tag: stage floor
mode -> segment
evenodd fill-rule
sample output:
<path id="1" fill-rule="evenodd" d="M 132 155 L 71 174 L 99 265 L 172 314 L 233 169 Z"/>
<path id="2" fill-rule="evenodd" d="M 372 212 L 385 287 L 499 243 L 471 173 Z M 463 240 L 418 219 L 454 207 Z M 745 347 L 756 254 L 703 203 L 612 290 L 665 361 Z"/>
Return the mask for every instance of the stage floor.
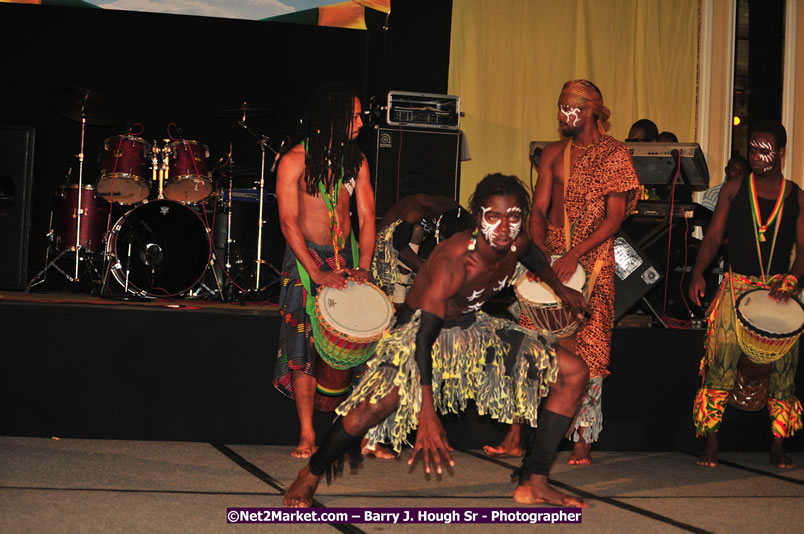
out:
<path id="1" fill-rule="evenodd" d="M 459 525 L 362 523 L 357 521 L 344 524 L 227 525 L 227 507 L 282 508 L 282 496 L 305 461 L 290 458 L 291 447 L 175 442 L 96 440 L 10 437 L 0 437 L 0 532 L 195 532 L 336 532 L 403 532 L 442 531 L 501 532 L 534 528 L 525 524 L 463 524 Z M 582 524 L 550 525 L 550 532 L 799 532 L 804 517 L 804 467 L 782 470 L 768 466 L 765 453 L 723 453 L 721 465 L 713 469 L 696 466 L 693 456 L 680 453 L 595 453 L 595 464 L 585 467 L 567 466 L 564 451 L 557 456 L 550 479 L 560 490 L 583 497 L 591 504 L 582 514 Z M 455 452 L 456 467 L 440 476 L 425 476 L 422 463 L 407 467 L 408 449 L 396 461 L 367 458 L 362 468 L 352 473 L 348 470 L 329 487 L 323 480 L 316 497 L 318 508 L 393 508 L 414 509 L 513 508 L 511 473 L 518 459 L 492 460 L 473 450 Z M 801 465 L 804 455 L 796 453 L 790 455 Z M 537 507 L 520 507 L 524 512 Z"/>

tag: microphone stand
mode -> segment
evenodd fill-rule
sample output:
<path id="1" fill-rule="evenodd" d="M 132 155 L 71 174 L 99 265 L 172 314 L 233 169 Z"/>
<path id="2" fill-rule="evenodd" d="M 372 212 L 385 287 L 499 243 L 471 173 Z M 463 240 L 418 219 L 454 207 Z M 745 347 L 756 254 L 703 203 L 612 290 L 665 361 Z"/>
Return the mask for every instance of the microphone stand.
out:
<path id="1" fill-rule="evenodd" d="M 261 151 L 261 169 L 259 185 L 258 235 L 257 245 L 255 291 L 260 292 L 261 265 L 265 262 L 262 259 L 262 240 L 264 199 L 265 175 L 265 166 L 266 148 L 272 151 L 276 156 L 280 153 L 268 144 L 270 140 L 267 136 L 255 134 L 246 124 L 246 117 L 244 112 L 243 116 L 237 124 L 256 139 Z"/>

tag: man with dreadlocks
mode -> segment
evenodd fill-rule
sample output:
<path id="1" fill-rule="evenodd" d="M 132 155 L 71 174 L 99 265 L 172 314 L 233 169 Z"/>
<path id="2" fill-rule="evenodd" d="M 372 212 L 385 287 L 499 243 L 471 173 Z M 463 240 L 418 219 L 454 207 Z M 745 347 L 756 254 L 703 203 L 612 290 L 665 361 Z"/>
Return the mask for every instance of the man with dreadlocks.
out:
<path id="1" fill-rule="evenodd" d="M 285 494 L 284 502 L 286 506 L 309 507 L 320 478 L 344 452 L 353 452 L 367 430 L 369 443 L 390 442 L 398 453 L 409 432 L 418 429 L 410 465 L 421 450 L 427 474 L 433 461 L 437 473 L 442 473 L 442 458 L 454 466 L 445 431 L 436 413 L 459 413 L 473 398 L 479 412 L 507 422 L 518 416 L 536 428 L 522 467 L 514 499 L 520 504 L 549 503 L 586 507 L 582 500 L 556 491 L 547 485 L 547 476 L 556 451 L 574 415 L 588 379 L 588 371 L 583 361 L 565 349 L 555 346 L 536 332 L 479 311 L 483 304 L 529 269 L 544 279 L 579 316 L 588 310 L 582 295 L 560 283 L 543 254 L 521 230 L 529 210 L 529 193 L 517 177 L 492 174 L 482 179 L 470 201 L 473 229 L 458 233 L 440 243 L 420 269 L 403 306 L 397 310 L 395 327 L 379 341 L 376 353 L 358 387 L 336 410 L 341 416 L 330 429 L 320 447 Z M 538 410 L 545 396 L 543 410 Z"/>
<path id="2" fill-rule="evenodd" d="M 561 341 L 586 362 L 590 370 L 590 382 L 579 411 L 567 437 L 576 443 L 567 463 L 574 465 L 591 464 L 591 443 L 597 440 L 602 427 L 601 396 L 603 379 L 607 376 L 612 332 L 614 325 L 614 263 L 613 240 L 624 219 L 635 207 L 640 187 L 628 149 L 623 143 L 605 134 L 610 112 L 604 104 L 600 90 L 588 80 L 575 80 L 564 83 L 558 102 L 559 130 L 566 139 L 549 144 L 544 148 L 539 165 L 539 178 L 535 187 L 530 228 L 533 241 L 548 254 L 561 256 L 553 263 L 553 269 L 561 281 L 568 282 L 580 262 L 589 280 L 594 282 L 588 302 L 594 313 L 582 322 L 574 336 Z M 494 455 L 521 453 L 518 425 L 513 425 L 502 444 L 498 448 L 486 447 L 486 453 Z M 520 325 L 536 328 L 523 313 L 520 317 Z"/>
<path id="3" fill-rule="evenodd" d="M 390 296 L 395 305 L 403 304 L 411 280 L 432 250 L 432 245 L 446 239 L 456 232 L 464 230 L 470 226 L 470 215 L 451 197 L 422 194 L 415 194 L 403 198 L 388 210 L 379 224 L 380 229 L 377 235 L 375 251 L 372 262 L 372 273 L 379 286 Z"/>
<path id="4" fill-rule="evenodd" d="M 315 432 L 313 426 L 314 399 L 316 387 L 315 351 L 310 320 L 317 288 L 325 286 L 341 289 L 347 287 L 347 277 L 359 283 L 368 281 L 375 236 L 374 196 L 366 160 L 355 141 L 362 126 L 360 101 L 351 91 L 343 87 L 331 85 L 320 90 L 307 108 L 303 122 L 303 139 L 282 157 L 277 171 L 277 195 L 281 228 L 288 245 L 285 252 L 279 308 L 281 318 L 278 357 L 275 369 L 274 387 L 295 401 L 301 428 L 298 447 L 292 452 L 293 457 L 307 458 L 315 451 Z M 359 248 L 352 232 L 350 217 L 350 198 L 355 195 L 359 222 Z"/>
<path id="5" fill-rule="evenodd" d="M 804 193 L 795 183 L 785 179 L 781 170 L 788 135 L 779 121 L 762 121 L 755 126 L 749 140 L 749 163 L 752 174 L 732 177 L 725 182 L 720 192 L 712 219 L 701 244 L 691 276 L 688 292 L 692 301 L 699 306 L 707 284 L 702 276 L 716 256 L 726 237 L 729 270 L 707 312 L 708 322 L 705 349 L 700 368 L 703 383 L 695 398 L 693 412 L 696 434 L 706 436 L 705 450 L 696 462 L 699 466 L 714 467 L 718 465 L 718 435 L 727 403 L 750 412 L 768 408 L 772 435 L 769 462 L 778 468 L 792 468 L 796 463 L 784 454 L 783 441 L 802 428 L 802 404 L 795 395 L 795 379 L 799 355 L 799 340 L 784 355 L 772 362 L 758 363 L 745 357 L 737 336 L 737 317 L 734 304 L 737 298 L 751 289 L 768 288 L 772 299 L 787 301 L 803 288 L 799 281 L 804 274 L 804 224 Z M 794 245 L 797 252 L 792 267 L 789 262 Z"/>

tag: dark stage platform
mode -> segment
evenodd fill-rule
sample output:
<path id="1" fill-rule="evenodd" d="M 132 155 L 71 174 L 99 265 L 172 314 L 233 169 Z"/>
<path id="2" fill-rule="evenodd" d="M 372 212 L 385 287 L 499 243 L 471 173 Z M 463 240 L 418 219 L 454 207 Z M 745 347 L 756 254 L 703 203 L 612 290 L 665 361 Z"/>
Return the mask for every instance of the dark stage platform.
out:
<path id="1" fill-rule="evenodd" d="M 86 295 L 63 293 L 40 294 L 5 291 L 0 292 L 0 329 L 3 347 L 0 363 L 0 434 L 14 436 L 191 441 L 246 444 L 293 445 L 299 434 L 294 403 L 272 388 L 279 316 L 275 304 L 225 304 L 205 301 L 159 300 L 144 303 L 114 301 Z M 610 377 L 605 381 L 603 398 L 604 430 L 596 449 L 615 451 L 694 451 L 698 449 L 691 418 L 693 396 L 701 380 L 696 374 L 703 345 L 703 330 L 676 330 L 657 328 L 615 328 Z M 729 408 L 721 434 L 723 450 L 765 450 L 770 441 L 767 412 L 743 413 Z M 452 445 L 469 450 L 502 439 L 503 427 L 473 412 L 444 418 Z M 331 421 L 331 414 L 316 414 L 316 423 L 321 430 Z M 799 435 L 789 441 L 790 450 L 802 450 L 804 439 Z"/>

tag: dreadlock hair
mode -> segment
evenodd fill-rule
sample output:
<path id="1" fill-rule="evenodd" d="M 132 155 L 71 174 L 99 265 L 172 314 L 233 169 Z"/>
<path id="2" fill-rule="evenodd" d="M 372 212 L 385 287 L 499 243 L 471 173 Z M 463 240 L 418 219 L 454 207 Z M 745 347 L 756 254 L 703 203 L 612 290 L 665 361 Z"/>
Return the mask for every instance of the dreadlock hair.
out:
<path id="1" fill-rule="evenodd" d="M 759 132 L 772 134 L 776 142 L 777 149 L 786 148 L 787 137 L 786 130 L 782 124 L 778 121 L 770 120 L 762 120 L 754 126 L 752 133 L 757 133 Z"/>
<path id="2" fill-rule="evenodd" d="M 319 181 L 323 181 L 326 191 L 331 192 L 340 176 L 345 181 L 356 178 L 362 162 L 363 156 L 356 142 L 350 139 L 350 134 L 354 110 L 355 92 L 345 85 L 332 83 L 326 85 L 317 91 L 305 111 L 302 127 L 302 137 L 306 142 L 304 179 L 306 192 L 313 196 L 319 195 Z"/>
<path id="3" fill-rule="evenodd" d="M 482 214 L 482 208 L 488 198 L 497 195 L 502 196 L 513 195 L 517 197 L 519 201 L 519 206 L 522 210 L 522 220 L 526 221 L 529 215 L 531 204 L 530 199 L 530 195 L 525 185 L 518 177 L 496 173 L 490 174 L 483 178 L 476 188 L 469 200 L 469 208 L 473 221 L 473 226 L 476 225 L 476 221 L 478 214 Z"/>

